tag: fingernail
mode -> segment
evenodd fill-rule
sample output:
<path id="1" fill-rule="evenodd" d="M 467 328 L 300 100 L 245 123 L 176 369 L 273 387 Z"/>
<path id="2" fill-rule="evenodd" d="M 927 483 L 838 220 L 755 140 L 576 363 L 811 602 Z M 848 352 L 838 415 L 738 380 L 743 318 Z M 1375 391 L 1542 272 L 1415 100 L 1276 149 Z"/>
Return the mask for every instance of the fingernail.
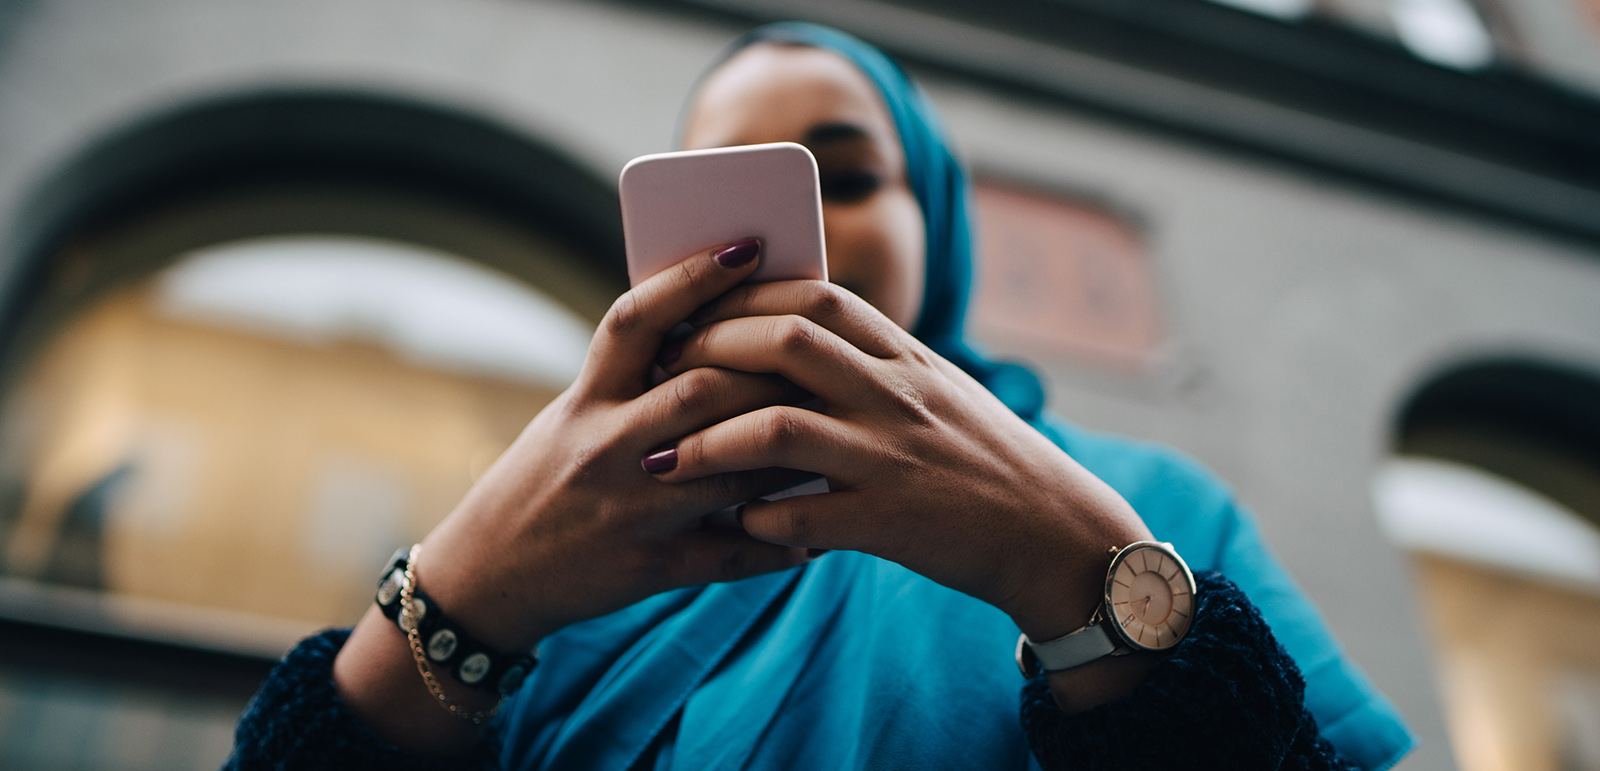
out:
<path id="1" fill-rule="evenodd" d="M 725 268 L 735 268 L 747 264 L 759 254 L 761 245 L 759 240 L 753 238 L 740 241 L 722 248 L 713 255 L 714 259 Z"/>
<path id="2" fill-rule="evenodd" d="M 657 475 L 672 471 L 678 465 L 678 454 L 676 448 L 670 448 L 646 456 L 642 461 L 642 467 L 650 474 Z"/>
<path id="3" fill-rule="evenodd" d="M 743 526 L 743 518 L 747 505 L 748 504 L 739 504 L 734 511 L 735 520 L 742 529 Z"/>
<path id="4" fill-rule="evenodd" d="M 683 350 L 683 343 L 681 339 L 679 340 L 673 340 L 664 345 L 657 357 L 656 362 L 660 367 L 664 368 L 672 364 L 680 358 Z"/>
<path id="5" fill-rule="evenodd" d="M 813 548 L 807 548 L 807 555 L 808 559 L 814 559 L 828 553 L 829 549 Z"/>
<path id="6" fill-rule="evenodd" d="M 709 317 L 715 308 L 715 300 L 700 306 L 685 319 L 686 323 L 693 325 Z"/>

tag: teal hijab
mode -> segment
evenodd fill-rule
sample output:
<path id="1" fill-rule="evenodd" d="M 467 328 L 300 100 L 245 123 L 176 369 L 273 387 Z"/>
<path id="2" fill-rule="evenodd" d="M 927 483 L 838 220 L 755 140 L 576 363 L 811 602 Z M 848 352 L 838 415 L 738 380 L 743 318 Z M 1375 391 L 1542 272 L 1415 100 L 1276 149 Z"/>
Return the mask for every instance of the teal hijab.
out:
<path id="1" fill-rule="evenodd" d="M 1011 660 L 1018 628 L 999 610 L 884 560 L 855 552 L 832 552 L 800 568 L 744 581 L 667 592 L 605 617 L 570 626 L 541 644 L 542 664 L 501 714 L 505 768 L 519 769 L 1036 768 L 1019 721 L 1021 678 Z M 1172 542 L 1196 570 L 1220 570 L 1249 594 L 1305 675 L 1307 703 L 1323 734 L 1364 769 L 1387 769 L 1415 744 L 1396 711 L 1342 652 L 1313 607 L 1266 547 L 1250 516 L 1208 472 L 1169 450 L 1087 432 L 1043 414 L 1043 389 L 1028 369 L 988 359 L 965 339 L 964 324 L 972 277 L 970 184 L 943 137 L 926 99 L 900 68 L 876 49 L 839 31 L 790 22 L 758 28 L 733 43 L 725 57 L 755 42 L 778 41 L 833 50 L 853 62 L 878 86 L 900 132 L 908 163 L 908 177 L 927 220 L 928 284 L 916 336 L 994 391 L 1004 402 L 1127 499 L 1159 538 Z"/>
<path id="2" fill-rule="evenodd" d="M 1038 378 L 1029 370 L 1014 363 L 994 361 L 983 355 L 966 336 L 966 320 L 974 270 L 971 186 L 965 170 L 953 154 L 929 102 L 922 91 L 897 64 L 875 48 L 854 37 L 827 27 L 802 23 L 779 23 L 757 28 L 740 37 L 724 53 L 723 60 L 749 45 L 765 42 L 804 45 L 834 51 L 850 59 L 878 88 L 897 128 L 907 163 L 908 182 L 925 217 L 926 279 L 922 309 L 912 331 L 925 344 L 972 375 L 1024 419 L 1038 424 L 1044 408 L 1044 392 Z"/>

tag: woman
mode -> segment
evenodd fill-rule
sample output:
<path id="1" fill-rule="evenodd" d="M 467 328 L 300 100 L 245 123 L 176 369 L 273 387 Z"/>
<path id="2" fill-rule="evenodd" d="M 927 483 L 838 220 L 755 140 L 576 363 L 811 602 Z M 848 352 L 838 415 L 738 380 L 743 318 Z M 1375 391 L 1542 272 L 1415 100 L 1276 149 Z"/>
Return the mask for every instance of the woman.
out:
<path id="1" fill-rule="evenodd" d="M 623 295 L 602 322 L 580 378 L 538 418 L 409 559 L 413 580 L 459 627 L 500 652 L 539 647 L 542 663 L 486 730 L 478 724 L 497 699 L 428 668 L 421 648 L 375 607 L 348 636 L 334 631 L 303 642 L 273 674 L 241 721 L 234 763 L 423 766 L 432 761 L 500 764 L 508 768 L 1022 767 L 1204 765 L 1223 767 L 1379 768 L 1394 763 L 1412 741 L 1390 706 L 1352 668 L 1225 492 L 1201 470 L 1163 451 L 1092 435 L 1042 416 L 1042 389 L 1026 370 L 985 360 L 962 339 L 970 269 L 968 189 L 921 96 L 892 62 L 858 40 L 825 28 L 788 23 L 746 34 L 702 83 L 690 106 L 683 139 L 688 148 L 776 141 L 807 143 L 821 169 L 831 285 L 812 281 L 739 286 L 759 261 L 759 244 L 747 241 L 699 253 Z M 1110 656 L 1022 680 L 1010 661 L 1019 628 L 1032 641 L 1054 640 L 1085 625 L 1096 610 L 1112 550 L 1159 536 L 1200 571 L 1193 629 L 1171 654 Z M 756 498 L 797 481 L 789 468 L 826 475 L 833 492 L 766 503 Z M 704 513 L 743 503 L 740 530 L 704 526 Z M 823 400 L 825 415 L 790 407 L 810 394 Z M 696 331 L 675 343 L 665 333 L 687 318 Z M 651 388 L 653 364 L 675 377 Z"/>

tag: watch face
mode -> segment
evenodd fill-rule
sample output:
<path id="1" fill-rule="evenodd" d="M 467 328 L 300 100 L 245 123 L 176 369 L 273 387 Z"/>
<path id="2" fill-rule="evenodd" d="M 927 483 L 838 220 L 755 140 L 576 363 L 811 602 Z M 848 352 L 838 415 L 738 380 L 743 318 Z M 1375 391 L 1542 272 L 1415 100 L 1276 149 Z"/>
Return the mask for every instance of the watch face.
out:
<path id="1" fill-rule="evenodd" d="M 1150 543 L 1137 545 L 1121 552 L 1114 563 L 1108 577 L 1106 601 L 1121 637 L 1135 649 L 1162 650 L 1176 645 L 1190 627 L 1194 610 L 1194 582 L 1189 570 L 1170 548 L 1159 544 Z"/>

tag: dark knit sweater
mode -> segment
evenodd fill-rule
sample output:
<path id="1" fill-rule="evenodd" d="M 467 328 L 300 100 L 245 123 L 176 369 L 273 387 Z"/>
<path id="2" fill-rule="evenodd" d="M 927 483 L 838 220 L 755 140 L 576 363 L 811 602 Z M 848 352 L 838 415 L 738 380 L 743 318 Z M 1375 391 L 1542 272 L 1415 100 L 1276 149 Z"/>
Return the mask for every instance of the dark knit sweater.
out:
<path id="1" fill-rule="evenodd" d="M 1219 573 L 1197 573 L 1199 607 L 1189 636 L 1151 671 L 1147 679 L 1130 696 L 1072 716 L 1057 710 L 1043 676 L 1030 679 L 1022 687 L 1021 718 L 1035 757 L 1044 769 L 1272 769 L 1357 771 L 1322 737 L 1303 703 L 1304 685 L 1297 667 L 1243 593 Z M 382 769 L 498 768 L 498 737 L 491 731 L 468 758 L 446 763 L 404 752 L 371 732 L 345 707 L 331 681 L 332 662 L 350 631 L 330 630 L 301 642 L 270 674 L 243 714 L 236 730 L 236 748 L 225 769 Z"/>

